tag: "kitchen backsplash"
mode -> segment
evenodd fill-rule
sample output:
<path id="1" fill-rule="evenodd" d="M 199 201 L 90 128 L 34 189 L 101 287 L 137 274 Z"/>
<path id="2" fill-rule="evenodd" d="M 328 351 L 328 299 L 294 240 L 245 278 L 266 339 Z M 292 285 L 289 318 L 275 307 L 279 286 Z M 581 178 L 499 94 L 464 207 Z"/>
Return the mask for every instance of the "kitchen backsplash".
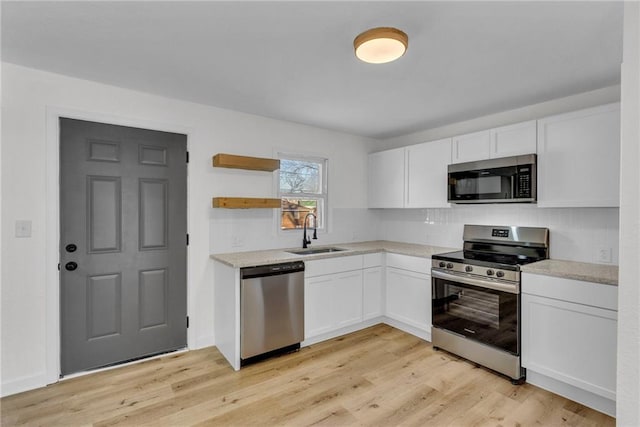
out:
<path id="1" fill-rule="evenodd" d="M 276 248 L 302 247 L 303 230 L 277 231 L 275 215 L 276 211 L 269 209 L 211 209 L 210 220 L 210 245 L 211 253 L 218 253 L 260 250 Z M 363 208 L 335 208 L 330 211 L 328 232 L 318 231 L 318 240 L 312 240 L 311 246 L 325 245 L 346 242 L 373 240 L 379 239 L 378 220 L 375 211 Z"/>
<path id="2" fill-rule="evenodd" d="M 455 205 L 449 209 L 413 209 L 375 210 L 381 239 L 397 240 L 415 243 L 426 243 L 439 246 L 452 247 L 462 247 L 463 224 L 536 226 L 550 228 L 550 257 L 558 259 L 587 262 L 618 264 L 619 208 L 538 208 L 534 205 L 512 205 L 496 204 L 494 205 Z"/>
<path id="3" fill-rule="evenodd" d="M 383 239 L 455 248 L 462 247 L 463 224 L 511 225 L 548 227 L 550 231 L 550 254 L 551 258 L 587 262 L 618 264 L 619 208 L 538 208 L 534 205 L 520 205 L 456 205 L 449 209 L 391 209 L 339 208 L 331 210 L 329 232 L 318 233 L 319 240 L 311 245 L 323 245 L 347 242 Z M 295 247 L 301 246 L 302 231 L 277 232 L 273 210 L 263 209 L 236 210 L 212 209 L 210 216 L 210 248 L 212 253 L 217 253 Z"/>

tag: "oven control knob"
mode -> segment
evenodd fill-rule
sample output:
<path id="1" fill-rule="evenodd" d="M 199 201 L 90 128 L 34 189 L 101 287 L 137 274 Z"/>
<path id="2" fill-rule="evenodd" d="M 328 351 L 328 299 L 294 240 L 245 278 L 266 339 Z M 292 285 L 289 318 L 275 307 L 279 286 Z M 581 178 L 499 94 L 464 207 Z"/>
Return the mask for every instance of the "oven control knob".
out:
<path id="1" fill-rule="evenodd" d="M 446 268 L 451 269 L 455 266 L 451 263 L 447 263 Z"/>
<path id="2" fill-rule="evenodd" d="M 489 268 L 486 272 L 486 273 L 488 276 L 492 276 L 494 273 L 494 271 L 490 269 Z"/>
<path id="3" fill-rule="evenodd" d="M 504 277 L 504 272 L 502 271 L 497 271 L 496 273 L 496 277 L 500 278 Z"/>
<path id="4" fill-rule="evenodd" d="M 467 272 L 471 272 L 473 271 L 473 267 L 468 265 L 468 266 L 465 267 L 465 271 Z"/>
<path id="5" fill-rule="evenodd" d="M 446 264 L 447 263 L 441 261 L 441 263 L 440 261 L 438 265 L 439 267 L 440 268 L 445 268 Z"/>

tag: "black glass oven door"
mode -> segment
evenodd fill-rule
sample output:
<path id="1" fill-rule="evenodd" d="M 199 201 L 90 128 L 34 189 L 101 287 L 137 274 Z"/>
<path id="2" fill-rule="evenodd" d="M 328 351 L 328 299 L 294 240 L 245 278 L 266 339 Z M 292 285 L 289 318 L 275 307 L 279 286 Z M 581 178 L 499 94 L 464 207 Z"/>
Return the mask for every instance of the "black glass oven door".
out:
<path id="1" fill-rule="evenodd" d="M 432 300 L 433 326 L 459 334 L 476 341 L 499 348 L 514 354 L 519 354 L 518 332 L 519 310 L 519 294 L 490 289 L 440 278 L 432 277 Z"/>

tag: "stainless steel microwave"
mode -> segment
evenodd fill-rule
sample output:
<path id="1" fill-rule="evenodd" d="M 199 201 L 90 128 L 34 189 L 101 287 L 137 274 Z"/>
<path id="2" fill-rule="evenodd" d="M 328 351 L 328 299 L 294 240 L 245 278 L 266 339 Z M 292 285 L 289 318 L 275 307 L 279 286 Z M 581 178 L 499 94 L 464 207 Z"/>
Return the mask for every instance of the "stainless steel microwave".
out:
<path id="1" fill-rule="evenodd" d="M 448 202 L 456 203 L 535 203 L 537 198 L 536 183 L 537 179 L 536 170 L 536 154 L 524 155 L 448 165 Z"/>

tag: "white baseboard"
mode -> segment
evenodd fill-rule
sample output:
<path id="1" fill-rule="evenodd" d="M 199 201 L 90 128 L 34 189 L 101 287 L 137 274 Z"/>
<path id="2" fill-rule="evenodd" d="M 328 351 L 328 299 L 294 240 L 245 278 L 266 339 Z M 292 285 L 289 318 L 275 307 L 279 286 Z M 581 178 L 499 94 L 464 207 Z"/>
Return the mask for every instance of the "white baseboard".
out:
<path id="1" fill-rule="evenodd" d="M 527 369 L 526 382 L 546 390 L 562 396 L 608 415 L 615 417 L 616 413 L 616 403 L 615 401 L 557 380 L 542 374 Z"/>
<path id="2" fill-rule="evenodd" d="M 4 397 L 46 386 L 47 385 L 46 372 L 41 372 L 35 375 L 25 376 L 15 379 L 7 381 L 3 381 L 0 390 L 0 397 Z"/>
<path id="3" fill-rule="evenodd" d="M 362 322 L 309 338 L 301 343 L 302 347 L 311 345 L 340 336 L 361 330 L 368 327 L 383 323 L 396 328 L 410 334 L 427 341 L 431 342 L 431 332 L 412 326 L 400 321 L 383 316 L 368 319 Z"/>
<path id="4" fill-rule="evenodd" d="M 431 342 L 431 331 L 430 329 L 427 331 L 394 319 L 385 316 L 383 319 L 383 323 L 396 328 L 429 342 Z"/>
<path id="5" fill-rule="evenodd" d="M 190 349 L 194 350 L 208 347 L 215 346 L 215 339 L 214 335 L 207 335 L 205 336 L 197 337 L 195 341 L 195 345 L 194 347 Z"/>
<path id="6" fill-rule="evenodd" d="M 301 347 L 312 345 L 324 341 L 354 332 L 377 324 L 382 323 L 381 317 L 376 317 L 378 318 L 369 319 L 365 321 L 352 325 L 332 331 L 327 333 L 315 336 L 308 338 L 301 342 Z"/>

